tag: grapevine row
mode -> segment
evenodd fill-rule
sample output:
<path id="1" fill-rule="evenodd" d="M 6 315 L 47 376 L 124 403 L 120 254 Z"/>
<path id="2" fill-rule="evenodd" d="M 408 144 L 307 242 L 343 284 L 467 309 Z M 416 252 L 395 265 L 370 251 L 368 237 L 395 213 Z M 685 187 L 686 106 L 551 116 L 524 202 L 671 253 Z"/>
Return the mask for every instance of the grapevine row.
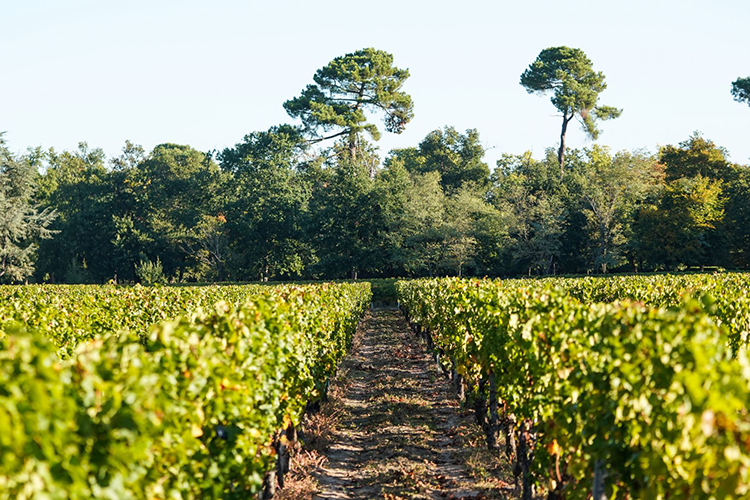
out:
<path id="1" fill-rule="evenodd" d="M 709 295 L 711 302 L 707 310 L 714 319 L 727 328 L 730 346 L 734 350 L 747 343 L 750 330 L 750 274 L 744 273 L 721 274 L 629 276 L 551 279 L 550 281 L 564 288 L 573 296 L 584 302 L 609 302 L 628 299 L 659 307 L 678 306 L 685 296 L 692 294 Z"/>
<path id="2" fill-rule="evenodd" d="M 507 454 L 514 459 L 518 480 L 523 483 L 523 498 L 531 498 L 534 491 L 559 499 L 612 498 L 736 499 L 749 497 L 750 473 L 750 360 L 744 345 L 732 352 L 728 344 L 728 328 L 709 317 L 713 301 L 709 298 L 676 300 L 676 307 L 666 308 L 628 301 L 610 303 L 582 302 L 557 280 L 503 282 L 445 279 L 398 282 L 399 300 L 416 329 L 426 334 L 449 369 L 455 373 L 487 434 L 489 446 L 498 448 L 504 433 Z"/>
<path id="3" fill-rule="evenodd" d="M 118 332 L 127 332 L 134 336 L 146 337 L 151 325 L 202 309 L 210 310 L 216 302 L 224 301 L 237 305 L 257 291 L 260 286 L 150 287 L 126 287 L 109 285 L 101 286 L 79 285 L 29 285 L 25 286 L 0 286 L 0 325 L 7 322 L 19 322 L 29 328 L 45 332 L 50 340 L 56 344 L 62 357 L 68 357 L 75 349 L 79 342 L 84 342 Z"/>
<path id="4" fill-rule="evenodd" d="M 236 306 L 225 300 L 195 313 L 159 323 L 146 330 L 145 341 L 131 334 L 104 334 L 76 346 L 67 358 L 59 357 L 54 315 L 31 326 L 8 319 L 0 332 L 0 477 L 0 499 L 65 498 L 70 500 L 96 498 L 140 499 L 245 499 L 273 489 L 274 471 L 286 471 L 285 449 L 306 407 L 322 397 L 326 382 L 347 350 L 359 319 L 370 300 L 369 283 L 310 286 L 253 287 Z M 106 311 L 96 313 L 106 320 Z"/>

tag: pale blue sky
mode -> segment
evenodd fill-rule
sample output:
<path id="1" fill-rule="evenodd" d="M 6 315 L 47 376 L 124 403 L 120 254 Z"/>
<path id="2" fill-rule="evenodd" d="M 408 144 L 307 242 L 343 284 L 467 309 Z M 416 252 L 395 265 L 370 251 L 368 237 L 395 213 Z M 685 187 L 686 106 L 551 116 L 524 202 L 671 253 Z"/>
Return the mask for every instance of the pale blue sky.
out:
<path id="1" fill-rule="evenodd" d="M 149 149 L 162 142 L 187 143 L 200 150 L 219 149 L 235 144 L 247 133 L 290 121 L 281 103 L 299 93 L 318 69 L 334 57 L 368 46 L 392 52 L 397 66 L 409 68 L 411 76 L 404 88 L 415 101 L 415 118 L 401 135 L 385 134 L 379 143 L 383 157 L 390 148 L 416 145 L 429 131 L 446 125 L 479 130 L 491 167 L 500 154 L 532 150 L 537 157 L 558 141 L 560 122 L 548 98 L 530 95 L 518 84 L 521 73 L 545 47 L 564 45 L 581 48 L 607 77 L 608 89 L 602 94 L 600 103 L 625 108 L 621 118 L 604 124 L 600 142 L 615 149 L 648 149 L 685 140 L 695 129 L 730 151 L 732 160 L 746 164 L 750 155 L 750 107 L 731 100 L 730 85 L 738 76 L 750 76 L 750 0 L 512 1 L 302 1 L 215 1 L 0 0 L 0 59 L 4 73 L 0 81 L 0 127 L 14 152 L 38 145 L 72 150 L 80 140 L 116 156 L 127 138 Z M 571 148 L 590 145 L 577 126 L 568 135 Z"/>

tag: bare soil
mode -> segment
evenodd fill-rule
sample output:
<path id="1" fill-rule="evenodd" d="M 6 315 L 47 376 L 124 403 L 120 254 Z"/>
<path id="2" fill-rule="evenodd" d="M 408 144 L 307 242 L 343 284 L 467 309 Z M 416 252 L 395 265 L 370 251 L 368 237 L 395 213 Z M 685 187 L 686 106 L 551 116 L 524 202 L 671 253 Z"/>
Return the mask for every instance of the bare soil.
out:
<path id="1" fill-rule="evenodd" d="M 504 458 L 485 449 L 483 436 L 470 411 L 462 409 L 450 384 L 441 374 L 420 340 L 410 330 L 402 314 L 395 309 L 369 312 L 356 335 L 351 353 L 343 362 L 338 375 L 332 382 L 329 402 L 305 423 L 306 449 L 299 452 L 309 465 L 306 470 L 295 470 L 293 483 L 297 483 L 295 498 L 334 499 L 487 499 L 513 498 L 511 467 Z"/>

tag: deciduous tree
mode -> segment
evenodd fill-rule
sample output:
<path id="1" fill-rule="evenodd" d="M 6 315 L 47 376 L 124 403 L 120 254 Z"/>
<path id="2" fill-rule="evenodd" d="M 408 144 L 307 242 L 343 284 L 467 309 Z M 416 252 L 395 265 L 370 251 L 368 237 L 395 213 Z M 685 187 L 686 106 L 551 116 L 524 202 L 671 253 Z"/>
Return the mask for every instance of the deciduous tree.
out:
<path id="1" fill-rule="evenodd" d="M 641 212 L 637 227 L 637 236 L 640 243 L 640 256 L 653 266 L 663 265 L 668 269 L 676 269 L 679 265 L 694 266 L 702 266 L 716 263 L 708 253 L 710 246 L 709 235 L 724 218 L 724 206 L 726 201 L 722 194 L 722 181 L 699 176 L 680 178 L 668 183 L 660 200 L 655 206 L 645 207 Z"/>
<path id="2" fill-rule="evenodd" d="M 493 175 L 492 202 L 507 219 L 509 238 L 509 252 L 512 263 L 508 268 L 523 272 L 545 274 L 551 274 L 562 251 L 561 240 L 565 231 L 567 208 L 561 195 L 559 179 L 552 180 L 556 175 L 552 170 L 558 168 L 549 161 L 535 161 L 529 152 L 516 156 L 506 155 L 498 161 L 498 167 Z"/>
<path id="3" fill-rule="evenodd" d="M 651 174 L 656 160 L 648 155 L 623 151 L 613 155 L 604 147 L 595 146 L 584 153 L 584 161 L 577 165 L 573 173 L 574 181 L 577 185 L 576 193 L 580 193 L 583 210 L 587 219 L 591 253 L 590 262 L 603 273 L 624 262 L 624 250 L 634 212 L 638 207 L 639 201 L 649 194 Z"/>
<path id="4" fill-rule="evenodd" d="M 732 176 L 734 172 L 731 164 L 728 160 L 728 155 L 727 151 L 710 140 L 703 138 L 699 132 L 695 132 L 691 137 L 675 146 L 671 145 L 664 146 L 659 153 L 659 160 L 665 167 L 666 180 L 670 181 L 680 178 L 700 175 L 712 179 L 721 179 L 726 180 Z"/>
<path id="5" fill-rule="evenodd" d="M 310 222 L 308 226 L 309 239 L 314 246 L 318 261 L 314 267 L 314 273 L 332 277 L 350 277 L 355 279 L 363 272 L 377 272 L 382 269 L 383 259 L 378 246 L 378 232 L 383 226 L 382 215 L 374 189 L 375 184 L 368 168 L 375 151 L 365 145 L 359 147 L 359 155 L 355 158 L 348 154 L 348 144 L 338 141 L 326 167 L 317 171 L 313 180 L 313 192 L 310 202 Z"/>
<path id="6" fill-rule="evenodd" d="M 140 254 L 149 260 L 155 261 L 157 257 L 162 261 L 166 275 L 182 278 L 202 279 L 190 269 L 195 263 L 192 256 L 184 251 L 182 244 L 195 227 L 203 223 L 204 216 L 209 215 L 216 217 L 222 210 L 221 190 L 224 176 L 211 156 L 186 145 L 166 143 L 156 146 L 135 168 L 128 170 L 124 180 L 131 198 L 118 212 L 115 240 L 121 245 L 128 245 L 138 249 Z"/>
<path id="7" fill-rule="evenodd" d="M 303 219 L 310 196 L 309 186 L 297 169 L 306 150 L 307 144 L 299 129 L 285 124 L 265 131 L 248 134 L 235 147 L 226 149 L 220 154 L 221 167 L 233 175 L 228 191 L 230 198 L 227 204 L 226 224 L 234 255 L 234 265 L 241 278 L 267 280 L 281 275 L 292 276 L 301 271 L 310 261 L 310 250 L 304 240 Z"/>
<path id="8" fill-rule="evenodd" d="M 38 277 L 48 276 L 52 281 L 80 282 L 103 282 L 114 277 L 116 270 L 113 256 L 115 248 L 113 241 L 114 227 L 112 199 L 114 192 L 110 183 L 103 150 L 89 147 L 87 143 L 81 142 L 76 150 L 59 152 L 51 149 L 45 153 L 46 167 L 40 181 L 38 195 L 40 203 L 57 211 L 59 215 L 52 227 L 61 233 L 53 240 L 41 241 L 37 270 Z"/>
<path id="9" fill-rule="evenodd" d="M 480 142 L 479 135 L 476 129 L 469 129 L 463 134 L 459 132 L 453 127 L 448 126 L 443 129 L 438 129 L 431 132 L 421 141 L 417 148 L 409 148 L 393 151 L 392 156 L 403 161 L 405 167 L 411 172 L 418 172 L 423 173 L 435 171 L 440 173 L 442 186 L 448 192 L 453 192 L 468 184 L 473 184 L 483 187 L 487 185 L 490 173 L 488 166 L 483 160 L 485 151 Z"/>

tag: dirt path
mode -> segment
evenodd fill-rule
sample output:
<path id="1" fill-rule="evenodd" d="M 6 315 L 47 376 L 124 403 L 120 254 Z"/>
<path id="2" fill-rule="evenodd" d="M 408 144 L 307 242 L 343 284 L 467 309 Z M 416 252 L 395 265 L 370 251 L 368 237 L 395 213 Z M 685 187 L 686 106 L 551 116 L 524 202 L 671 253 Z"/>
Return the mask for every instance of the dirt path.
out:
<path id="1" fill-rule="evenodd" d="M 327 439 L 324 463 L 313 473 L 318 483 L 317 499 L 485 499 L 506 498 L 508 483 L 497 479 L 498 475 L 507 478 L 506 467 L 484 450 L 479 429 L 468 414 L 463 414 L 447 380 L 440 376 L 431 358 L 410 330 L 400 312 L 384 310 L 370 313 L 357 334 L 351 354 L 343 363 L 338 378 L 333 381 L 331 405 L 336 409 L 337 423 Z"/>

